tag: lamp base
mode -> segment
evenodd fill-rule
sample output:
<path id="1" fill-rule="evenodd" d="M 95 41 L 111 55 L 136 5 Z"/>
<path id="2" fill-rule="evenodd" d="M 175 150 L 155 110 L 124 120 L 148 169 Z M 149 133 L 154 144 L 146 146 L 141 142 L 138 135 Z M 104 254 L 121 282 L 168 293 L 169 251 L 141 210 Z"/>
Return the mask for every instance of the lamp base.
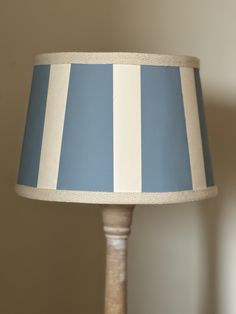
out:
<path id="1" fill-rule="evenodd" d="M 106 269 L 105 292 L 105 314 L 127 314 L 127 263 L 128 237 L 131 231 L 132 217 L 134 206 L 122 205 L 103 205 L 103 222 L 106 241 Z"/>

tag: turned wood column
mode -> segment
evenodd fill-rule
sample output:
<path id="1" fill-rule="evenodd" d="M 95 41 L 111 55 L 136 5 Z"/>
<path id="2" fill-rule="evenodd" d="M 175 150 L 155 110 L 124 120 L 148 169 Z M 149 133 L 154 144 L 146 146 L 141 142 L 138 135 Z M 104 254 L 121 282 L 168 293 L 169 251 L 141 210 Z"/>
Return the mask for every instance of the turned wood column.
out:
<path id="1" fill-rule="evenodd" d="M 103 206 L 103 218 L 104 230 L 106 238 L 106 269 L 105 292 L 105 314 L 127 314 L 127 259 L 128 237 L 131 231 L 132 215 L 134 206 L 122 205 Z"/>

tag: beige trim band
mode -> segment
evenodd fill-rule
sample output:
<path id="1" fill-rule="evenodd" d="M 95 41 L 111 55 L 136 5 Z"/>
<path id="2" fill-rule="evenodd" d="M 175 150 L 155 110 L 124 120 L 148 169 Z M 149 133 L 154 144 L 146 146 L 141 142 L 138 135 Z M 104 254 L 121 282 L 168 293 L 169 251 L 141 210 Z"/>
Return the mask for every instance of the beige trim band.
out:
<path id="1" fill-rule="evenodd" d="M 60 52 L 62 53 L 48 53 L 40 54 L 36 55 L 35 60 L 35 65 L 50 64 L 69 64 L 73 63 L 92 64 L 120 64 L 149 65 L 170 66 L 174 66 L 195 68 L 199 68 L 199 64 L 200 62 L 198 58 L 190 56 L 167 55 L 155 54 L 138 53 L 126 52 L 64 52 L 66 53 Z"/>
<path id="2" fill-rule="evenodd" d="M 42 189 L 21 185 L 16 185 L 16 193 L 23 197 L 42 200 L 51 201 L 78 203 L 103 204 L 166 204 L 186 202 L 203 200 L 217 196 L 217 186 L 210 187 L 202 190 L 174 192 L 153 193 L 145 192 L 98 192 L 80 191 L 60 190 L 46 189 Z"/>

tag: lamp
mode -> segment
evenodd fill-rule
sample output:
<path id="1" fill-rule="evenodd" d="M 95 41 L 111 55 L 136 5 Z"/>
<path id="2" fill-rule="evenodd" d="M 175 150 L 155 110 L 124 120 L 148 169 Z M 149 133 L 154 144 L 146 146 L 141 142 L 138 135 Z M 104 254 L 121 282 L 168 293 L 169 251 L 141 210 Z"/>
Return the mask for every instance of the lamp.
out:
<path id="1" fill-rule="evenodd" d="M 126 297 L 127 263 L 127 241 L 131 225 L 133 208 L 137 204 L 163 204 L 202 200 L 217 195 L 217 190 L 213 178 L 207 138 L 203 104 L 199 73 L 199 59 L 192 57 L 135 53 L 52 53 L 36 55 L 29 105 L 16 190 L 19 195 L 34 199 L 54 201 L 102 204 L 103 210 L 103 221 L 107 244 L 105 302 L 105 314 L 125 314 L 127 305 Z"/>

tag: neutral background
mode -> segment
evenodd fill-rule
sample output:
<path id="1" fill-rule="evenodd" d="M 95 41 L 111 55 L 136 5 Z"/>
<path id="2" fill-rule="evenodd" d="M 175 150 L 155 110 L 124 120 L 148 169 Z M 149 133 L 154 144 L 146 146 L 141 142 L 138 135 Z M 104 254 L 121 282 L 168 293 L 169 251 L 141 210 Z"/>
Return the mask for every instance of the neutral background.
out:
<path id="1" fill-rule="evenodd" d="M 138 206 L 135 213 L 132 235 L 130 239 L 129 270 L 129 314 L 236 314 L 236 308 L 236 190 L 236 42 L 235 38 L 236 24 L 236 0 L 121 0 L 117 1 L 31 0 L 0 0 L 0 39 L 1 73 L 0 96 L 1 119 L 0 128 L 1 144 L 0 163 L 1 167 L 0 186 L 1 196 L 0 219 L 0 314 L 60 314 L 64 313 L 103 314 L 104 264 L 105 251 L 100 208 L 93 206 L 70 205 L 33 201 L 17 197 L 13 189 L 17 171 L 30 85 L 34 54 L 41 52 L 66 51 L 126 51 L 171 53 L 195 55 L 201 58 L 201 71 L 210 143 L 216 179 L 220 191 L 219 198 L 200 203 L 165 206 Z"/>

